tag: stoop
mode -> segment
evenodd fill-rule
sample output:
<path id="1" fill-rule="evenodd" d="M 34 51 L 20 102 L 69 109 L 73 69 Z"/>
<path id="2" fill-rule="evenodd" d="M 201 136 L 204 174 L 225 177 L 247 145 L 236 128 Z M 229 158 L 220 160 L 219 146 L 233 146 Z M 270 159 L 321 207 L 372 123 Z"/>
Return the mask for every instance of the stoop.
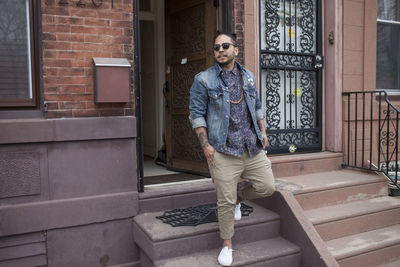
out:
<path id="1" fill-rule="evenodd" d="M 134 218 L 134 234 L 135 240 L 141 251 L 141 259 L 142 267 L 153 266 L 175 267 L 184 266 L 219 266 L 217 262 L 217 257 L 221 247 L 221 242 L 217 223 L 209 223 L 196 226 L 189 226 L 173 227 L 160 221 L 156 216 L 161 215 L 163 211 L 143 213 Z M 243 216 L 241 221 L 235 222 L 235 235 L 233 239 L 234 247 L 234 262 L 233 266 L 275 266 L 300 267 L 301 255 L 300 248 L 280 236 L 280 216 L 276 213 L 250 202 L 247 204 L 253 207 L 253 212 L 248 216 Z"/>
<path id="2" fill-rule="evenodd" d="M 289 188 L 294 193 L 297 200 L 308 218 L 326 244 L 332 254 L 341 266 L 399 266 L 400 258 L 398 252 L 400 248 L 400 198 L 388 197 L 388 183 L 386 179 L 373 173 L 362 171 L 345 169 L 338 171 L 324 172 L 278 179 L 280 186 Z"/>

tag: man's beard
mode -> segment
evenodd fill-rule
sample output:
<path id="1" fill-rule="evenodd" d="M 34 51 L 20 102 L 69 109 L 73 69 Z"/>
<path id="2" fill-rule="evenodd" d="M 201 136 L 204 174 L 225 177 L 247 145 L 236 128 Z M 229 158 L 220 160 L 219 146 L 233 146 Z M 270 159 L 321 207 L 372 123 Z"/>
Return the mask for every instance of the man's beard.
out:
<path id="1" fill-rule="evenodd" d="M 219 62 L 217 61 L 220 66 L 225 66 L 230 64 L 235 58 L 231 58 L 226 61 L 224 62 Z"/>

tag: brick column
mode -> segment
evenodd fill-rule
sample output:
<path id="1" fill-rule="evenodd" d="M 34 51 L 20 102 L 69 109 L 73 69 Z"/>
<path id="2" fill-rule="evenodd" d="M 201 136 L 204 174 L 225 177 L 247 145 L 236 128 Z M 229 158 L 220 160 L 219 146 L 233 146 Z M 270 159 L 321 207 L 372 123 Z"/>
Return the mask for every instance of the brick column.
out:
<path id="1" fill-rule="evenodd" d="M 244 9 L 244 5 L 243 0 L 233 0 L 232 24 L 232 32 L 237 34 L 237 41 L 239 48 L 240 52 L 237 59 L 242 65 L 244 62 Z"/>

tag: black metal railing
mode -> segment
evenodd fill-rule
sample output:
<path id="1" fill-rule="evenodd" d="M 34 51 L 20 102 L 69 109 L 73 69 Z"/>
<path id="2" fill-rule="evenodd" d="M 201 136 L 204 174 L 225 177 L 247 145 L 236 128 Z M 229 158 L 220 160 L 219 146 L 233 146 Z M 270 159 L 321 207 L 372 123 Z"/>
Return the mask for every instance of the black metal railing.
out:
<path id="1" fill-rule="evenodd" d="M 345 129 L 345 166 L 369 170 L 381 173 L 400 189 L 398 182 L 399 164 L 399 115 L 400 111 L 389 101 L 386 91 L 358 91 L 356 92 L 347 92 L 343 93 L 344 99 L 344 120 L 348 122 L 344 124 Z"/>

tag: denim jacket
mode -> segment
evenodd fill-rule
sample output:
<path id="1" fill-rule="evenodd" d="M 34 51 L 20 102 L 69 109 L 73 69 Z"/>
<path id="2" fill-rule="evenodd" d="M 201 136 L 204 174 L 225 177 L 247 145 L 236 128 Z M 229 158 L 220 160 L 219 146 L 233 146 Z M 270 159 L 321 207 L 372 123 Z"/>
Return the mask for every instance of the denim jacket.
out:
<path id="1" fill-rule="evenodd" d="M 194 81 L 190 89 L 190 99 L 189 108 L 190 112 L 189 119 L 193 129 L 200 127 L 206 127 L 208 136 L 209 142 L 217 151 L 222 152 L 226 144 L 230 113 L 230 93 L 227 85 L 222 76 L 223 70 L 217 63 L 205 71 L 199 73 L 195 76 Z M 259 127 L 257 123 L 258 120 L 264 119 L 264 114 L 261 103 L 258 96 L 254 75 L 250 71 L 238 64 L 239 70 L 242 74 L 244 95 L 244 100 L 246 101 L 258 139 L 263 143 L 263 141 Z"/>

